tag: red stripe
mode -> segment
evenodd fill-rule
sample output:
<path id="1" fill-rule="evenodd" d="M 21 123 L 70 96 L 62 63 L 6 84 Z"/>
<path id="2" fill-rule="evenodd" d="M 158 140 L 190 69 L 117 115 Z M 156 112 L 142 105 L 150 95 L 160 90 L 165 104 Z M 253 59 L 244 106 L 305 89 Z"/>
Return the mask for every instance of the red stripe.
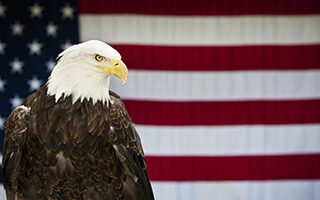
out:
<path id="1" fill-rule="evenodd" d="M 155 125 L 229 125 L 252 124 L 293 124 L 316 123 L 320 123 L 320 100 L 275 101 L 256 101 L 204 102 L 168 102 L 150 101 L 124 100 L 125 104 L 130 115 L 134 123 L 138 124 Z"/>
<path id="2" fill-rule="evenodd" d="M 214 181 L 243 180 L 274 180 L 297 179 L 320 179 L 320 154 L 308 155 L 263 156 L 241 156 L 219 157 L 175 157 L 147 156 L 147 161 L 149 174 L 152 181 Z"/>
<path id="3" fill-rule="evenodd" d="M 170 0 L 153 1 L 147 0 L 107 0 L 109 1 L 101 0 L 80 0 L 79 5 L 79 12 L 83 14 L 141 14 L 164 15 L 239 15 L 272 14 L 290 15 L 293 14 L 309 14 L 320 13 L 320 0 L 263 0 L 236 0 L 238 1 L 230 0 L 199 0 L 195 1 L 177 0 L 174 1 Z"/>
<path id="4" fill-rule="evenodd" d="M 221 47 L 198 47 L 190 46 L 186 47 L 176 46 L 155 46 L 133 45 L 111 45 L 121 53 L 126 64 L 130 69 L 145 70 L 196 70 L 200 71 L 217 70 L 287 70 L 320 69 L 320 45 L 288 46 L 255 46 Z"/>

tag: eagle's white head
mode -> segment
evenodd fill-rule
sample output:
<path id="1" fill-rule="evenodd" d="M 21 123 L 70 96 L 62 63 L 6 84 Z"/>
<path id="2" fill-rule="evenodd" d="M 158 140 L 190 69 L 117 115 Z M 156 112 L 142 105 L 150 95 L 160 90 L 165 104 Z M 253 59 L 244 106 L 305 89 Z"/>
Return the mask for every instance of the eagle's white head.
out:
<path id="1" fill-rule="evenodd" d="M 82 102 L 83 98 L 88 100 L 92 99 L 93 103 L 100 101 L 107 104 L 109 100 L 109 92 L 110 74 L 120 78 L 125 85 L 127 81 L 128 73 L 126 65 L 121 60 L 121 55 L 114 48 L 103 42 L 96 40 L 92 40 L 69 47 L 58 55 L 59 60 L 54 68 L 48 81 L 48 95 L 54 95 L 57 102 L 60 97 L 72 95 L 73 103 L 80 99 Z"/>

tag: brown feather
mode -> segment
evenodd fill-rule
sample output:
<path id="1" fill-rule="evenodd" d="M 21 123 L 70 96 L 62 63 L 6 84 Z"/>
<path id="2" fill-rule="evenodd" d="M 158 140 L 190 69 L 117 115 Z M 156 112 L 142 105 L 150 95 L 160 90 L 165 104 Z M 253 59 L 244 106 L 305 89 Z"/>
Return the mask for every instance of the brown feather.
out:
<path id="1" fill-rule="evenodd" d="M 24 105 L 31 108 L 30 113 L 20 108 L 15 109 L 8 118 L 6 124 L 6 133 L 3 150 L 3 163 L 2 168 L 4 185 L 8 200 L 14 199 L 17 195 L 21 200 L 42 199 L 132 199 L 146 200 L 154 199 L 149 179 L 144 155 L 139 137 L 123 104 L 118 95 L 110 91 L 110 96 L 113 104 L 106 105 L 99 101 L 94 104 L 86 99 L 81 102 L 79 100 L 72 104 L 71 96 L 61 97 L 56 104 L 53 96 L 47 96 L 47 86 L 43 86 L 38 92 L 31 95 L 25 100 Z"/>

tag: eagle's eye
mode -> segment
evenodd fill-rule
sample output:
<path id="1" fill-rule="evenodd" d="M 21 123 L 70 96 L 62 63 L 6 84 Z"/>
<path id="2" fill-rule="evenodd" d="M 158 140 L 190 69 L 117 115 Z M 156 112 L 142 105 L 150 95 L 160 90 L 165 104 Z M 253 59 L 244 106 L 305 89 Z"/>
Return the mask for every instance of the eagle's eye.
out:
<path id="1" fill-rule="evenodd" d="M 95 60 L 99 62 L 103 61 L 104 57 L 98 54 L 95 55 Z"/>

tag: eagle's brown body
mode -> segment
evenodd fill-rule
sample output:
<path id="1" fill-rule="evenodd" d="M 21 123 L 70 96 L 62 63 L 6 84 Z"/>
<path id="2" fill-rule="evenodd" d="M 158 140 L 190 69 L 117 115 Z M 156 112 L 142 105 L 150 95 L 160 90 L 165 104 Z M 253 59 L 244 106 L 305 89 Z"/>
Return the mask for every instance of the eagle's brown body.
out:
<path id="1" fill-rule="evenodd" d="M 54 96 L 47 96 L 47 86 L 45 85 L 37 92 L 29 96 L 26 100 L 23 107 L 16 108 L 7 119 L 6 126 L 6 135 L 4 140 L 2 169 L 3 175 L 3 183 L 6 190 L 8 200 L 38 200 L 57 199 L 66 200 L 71 199 L 98 200 L 135 199 L 139 200 L 154 199 L 149 179 L 144 155 L 139 137 L 129 116 L 122 102 L 118 96 L 110 92 L 111 102 L 103 104 L 100 100 L 94 104 L 86 99 L 72 103 L 71 96 L 60 98 L 56 103 Z"/>

